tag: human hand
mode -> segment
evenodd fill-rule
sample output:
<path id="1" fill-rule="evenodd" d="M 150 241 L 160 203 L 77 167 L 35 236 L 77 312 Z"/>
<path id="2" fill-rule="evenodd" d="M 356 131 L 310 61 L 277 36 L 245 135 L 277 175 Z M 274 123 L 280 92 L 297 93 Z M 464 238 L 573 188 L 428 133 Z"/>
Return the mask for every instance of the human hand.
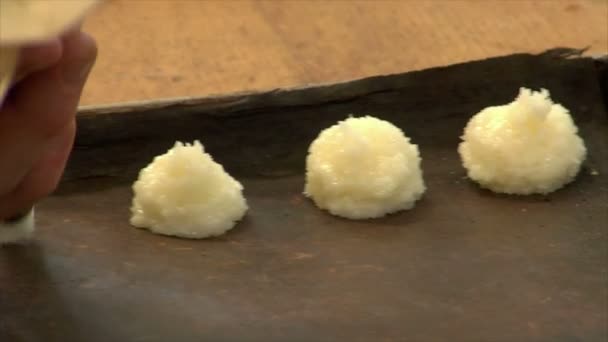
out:
<path id="1" fill-rule="evenodd" d="M 14 85 L 0 108 L 0 221 L 21 214 L 27 213 L 34 204 L 54 191 L 62 175 L 72 147 L 76 128 L 75 117 L 82 90 L 97 56 L 97 47 L 95 41 L 77 28 L 54 40 L 26 48 L 21 51 L 19 64 Z"/>

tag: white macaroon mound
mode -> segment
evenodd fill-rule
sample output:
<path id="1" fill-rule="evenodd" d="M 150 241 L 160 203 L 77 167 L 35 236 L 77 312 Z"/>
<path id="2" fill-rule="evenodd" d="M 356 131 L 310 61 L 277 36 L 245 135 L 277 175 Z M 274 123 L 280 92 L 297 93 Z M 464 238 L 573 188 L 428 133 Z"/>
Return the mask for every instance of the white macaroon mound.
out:
<path id="1" fill-rule="evenodd" d="M 321 209 L 328 210 L 331 214 L 350 219 L 360 219 L 377 218 L 402 210 L 411 209 L 426 190 L 420 165 L 421 160 L 417 146 L 411 143 L 401 130 L 389 122 L 369 116 L 357 118 L 349 118 L 326 129 L 312 142 L 306 161 L 306 182 L 304 194 L 311 199 Z"/>
<path id="2" fill-rule="evenodd" d="M 521 88 L 518 96 L 511 104 L 489 107 L 472 117 L 465 129 L 458 150 L 469 177 L 483 187 L 498 193 L 525 195 L 532 194 L 547 194 L 556 190 L 574 180 L 586 156 L 586 150 L 583 140 L 579 137 L 577 128 L 568 110 L 559 104 L 553 103 L 547 90 L 543 89 L 538 93 L 525 88 Z"/>
<path id="3" fill-rule="evenodd" d="M 134 195 L 131 210 L 131 225 L 141 228 L 146 228 L 155 233 L 180 237 L 197 239 L 221 235 L 233 228 L 249 209 L 242 193 L 243 188 L 241 184 L 230 176 L 204 149 L 200 142 L 196 141 L 192 144 L 184 144 L 178 141 L 167 153 L 154 158 L 153 162 L 140 171 L 139 178 L 133 185 Z"/>

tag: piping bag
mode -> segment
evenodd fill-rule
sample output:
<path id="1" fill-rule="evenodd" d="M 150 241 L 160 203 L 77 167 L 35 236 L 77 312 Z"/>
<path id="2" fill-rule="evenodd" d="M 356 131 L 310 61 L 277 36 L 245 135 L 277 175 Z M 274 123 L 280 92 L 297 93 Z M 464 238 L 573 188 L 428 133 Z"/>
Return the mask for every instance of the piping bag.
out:
<path id="1" fill-rule="evenodd" d="M 0 109 L 13 83 L 16 71 L 18 66 L 20 49 L 24 46 L 45 41 L 58 36 L 82 19 L 103 0 L 0 0 Z M 34 207 L 24 209 L 21 213 L 7 219 L 0 220 L 0 245 L 14 243 L 29 238 L 34 231 L 35 226 Z"/>

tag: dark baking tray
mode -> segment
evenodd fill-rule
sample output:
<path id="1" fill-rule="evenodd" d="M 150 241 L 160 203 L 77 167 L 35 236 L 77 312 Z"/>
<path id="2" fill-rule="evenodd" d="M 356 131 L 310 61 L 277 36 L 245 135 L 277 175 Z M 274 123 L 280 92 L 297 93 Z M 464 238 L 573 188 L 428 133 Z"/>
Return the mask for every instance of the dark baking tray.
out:
<path id="1" fill-rule="evenodd" d="M 76 147 L 58 193 L 37 205 L 38 232 L 32 244 L 0 248 L 0 341 L 606 341 L 608 334 L 608 119 L 605 106 L 606 62 L 570 49 L 556 49 L 537 55 L 521 54 L 402 74 L 374 77 L 345 83 L 202 99 L 186 99 L 81 109 Z M 464 125 L 471 116 L 486 106 L 511 102 L 521 86 L 550 89 L 553 99 L 571 110 L 590 153 L 576 182 L 548 196 L 502 196 L 481 190 L 465 178 L 456 149 Z M 305 150 L 319 131 L 350 115 L 374 115 L 399 125 L 421 149 L 427 193 L 414 209 L 377 220 L 349 221 L 325 214 L 302 196 Z M 185 240 L 155 235 L 128 225 L 131 187 L 139 169 L 172 146 L 175 140 L 189 141 L 200 139 L 210 153 L 243 183 L 250 210 L 242 223 L 222 237 L 208 240 Z"/>

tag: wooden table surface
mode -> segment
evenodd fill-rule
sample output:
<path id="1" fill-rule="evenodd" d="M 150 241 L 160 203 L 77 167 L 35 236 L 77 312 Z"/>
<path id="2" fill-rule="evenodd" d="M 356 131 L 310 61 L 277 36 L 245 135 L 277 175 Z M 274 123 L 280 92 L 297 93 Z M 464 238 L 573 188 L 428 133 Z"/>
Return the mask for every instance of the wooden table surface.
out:
<path id="1" fill-rule="evenodd" d="M 249 1 L 161 0 L 110 0 L 88 19 L 84 28 L 97 38 L 100 49 L 99 59 L 83 95 L 82 104 L 86 105 L 189 96 L 201 96 L 239 91 L 261 90 L 315 83 L 327 83 L 380 74 L 401 72 L 520 52 L 538 52 L 558 46 L 577 47 L 590 47 L 589 53 L 602 54 L 608 52 L 608 0 L 494 1 Z"/>

